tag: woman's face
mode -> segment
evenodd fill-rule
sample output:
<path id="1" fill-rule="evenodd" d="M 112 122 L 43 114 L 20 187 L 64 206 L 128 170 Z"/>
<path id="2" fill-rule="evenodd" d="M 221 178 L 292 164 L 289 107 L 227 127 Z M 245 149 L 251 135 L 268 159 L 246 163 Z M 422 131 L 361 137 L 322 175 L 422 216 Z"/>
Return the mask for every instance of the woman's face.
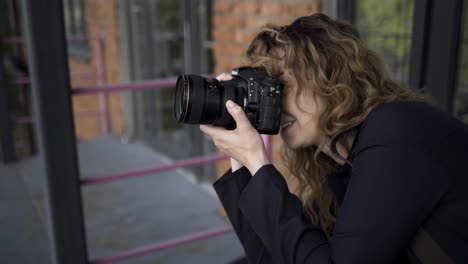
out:
<path id="1" fill-rule="evenodd" d="M 298 84 L 296 79 L 290 70 L 285 70 L 283 73 L 282 78 L 286 85 L 284 90 L 281 123 L 281 129 L 280 133 L 283 140 L 287 146 L 293 149 L 315 145 L 316 146 L 320 143 L 320 139 L 318 127 L 318 120 L 323 107 L 323 99 L 318 95 L 314 95 L 312 91 L 309 87 L 303 87 L 301 94 L 297 98 L 298 88 Z"/>

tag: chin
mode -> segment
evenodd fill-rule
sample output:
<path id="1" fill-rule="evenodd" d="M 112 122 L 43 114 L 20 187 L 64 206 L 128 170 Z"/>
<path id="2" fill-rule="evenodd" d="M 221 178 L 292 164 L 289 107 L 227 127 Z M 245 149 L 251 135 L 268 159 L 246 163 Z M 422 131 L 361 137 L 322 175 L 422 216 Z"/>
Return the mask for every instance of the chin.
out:
<path id="1" fill-rule="evenodd" d="M 290 149 L 298 149 L 302 147 L 302 143 L 301 145 L 300 142 L 298 142 L 290 138 L 288 138 L 282 137 L 284 144 Z"/>
<path id="2" fill-rule="evenodd" d="M 297 139 L 287 138 L 286 139 L 283 135 L 282 137 L 283 141 L 286 146 L 290 149 L 296 150 L 297 149 L 305 148 L 313 146 L 317 146 L 316 145 L 310 142 L 301 141 Z"/>

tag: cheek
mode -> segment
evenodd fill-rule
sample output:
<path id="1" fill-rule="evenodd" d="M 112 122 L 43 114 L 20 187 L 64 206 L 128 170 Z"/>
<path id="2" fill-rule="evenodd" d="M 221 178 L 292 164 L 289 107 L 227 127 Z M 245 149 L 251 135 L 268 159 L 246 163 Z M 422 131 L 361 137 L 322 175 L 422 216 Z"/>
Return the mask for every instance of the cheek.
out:
<path id="1" fill-rule="evenodd" d="M 301 140 L 308 145 L 314 145 L 318 144 L 319 141 L 320 143 L 319 122 L 319 116 L 317 112 L 318 111 L 315 111 L 311 112 L 309 107 L 308 112 L 308 114 L 302 115 L 301 119 L 299 123 L 300 127 L 299 128 Z"/>
<path id="2" fill-rule="evenodd" d="M 290 108 L 291 106 L 294 102 L 290 93 L 285 93 L 283 94 L 282 103 L 282 107 L 286 108 Z"/>
<path id="3" fill-rule="evenodd" d="M 303 121 L 301 131 L 304 132 L 300 134 L 304 141 L 305 141 L 308 143 L 313 143 L 317 142 L 318 132 L 318 128 L 316 120 L 309 120 L 311 119 Z"/>

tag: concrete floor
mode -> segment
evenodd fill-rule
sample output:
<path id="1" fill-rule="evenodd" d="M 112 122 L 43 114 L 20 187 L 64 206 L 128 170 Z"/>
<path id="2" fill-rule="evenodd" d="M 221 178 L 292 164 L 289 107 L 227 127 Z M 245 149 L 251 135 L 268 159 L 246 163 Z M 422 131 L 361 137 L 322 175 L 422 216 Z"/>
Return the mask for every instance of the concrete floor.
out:
<path id="1" fill-rule="evenodd" d="M 105 257 L 124 251 L 184 235 L 191 234 L 217 227 L 228 225 L 217 213 L 218 203 L 212 192 L 193 181 L 190 175 L 180 170 L 155 175 L 151 175 L 92 186 L 86 186 L 82 188 L 85 223 L 88 251 L 90 259 Z M 48 224 L 44 191 L 44 171 L 38 158 L 33 158 L 8 166 L 0 165 L 0 263 L 43 264 L 51 263 L 47 228 Z M 80 171 L 82 178 L 163 164 L 166 158 L 139 143 L 123 144 L 118 138 L 107 136 L 91 141 L 78 143 Z M 117 263 L 178 263 L 228 263 L 243 255 L 243 250 L 234 233 L 229 233 L 218 237 L 192 243 L 171 249 L 122 261 Z"/>

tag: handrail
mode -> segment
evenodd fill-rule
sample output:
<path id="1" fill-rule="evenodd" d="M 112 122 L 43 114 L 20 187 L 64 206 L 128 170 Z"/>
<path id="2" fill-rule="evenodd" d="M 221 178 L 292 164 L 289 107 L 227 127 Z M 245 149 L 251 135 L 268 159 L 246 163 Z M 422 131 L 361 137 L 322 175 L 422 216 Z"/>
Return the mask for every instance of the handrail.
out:
<path id="1" fill-rule="evenodd" d="M 97 176 L 86 178 L 80 180 L 81 185 L 92 185 L 109 182 L 122 179 L 132 178 L 149 174 L 154 174 L 176 169 L 197 166 L 207 164 L 226 159 L 229 158 L 225 155 L 221 154 L 215 154 L 211 155 L 193 158 L 188 159 L 179 161 L 173 163 L 152 167 L 134 170 L 127 171 L 103 176 Z"/>
<path id="2" fill-rule="evenodd" d="M 79 95 L 97 93 L 106 93 L 117 92 L 130 91 L 143 90 L 165 88 L 171 88 L 175 87 L 176 83 L 176 77 L 171 77 L 171 78 L 142 81 L 129 83 L 113 84 L 92 86 L 80 87 L 80 86 L 72 89 L 72 93 L 75 95 Z"/>
<path id="3" fill-rule="evenodd" d="M 72 94 L 77 96 L 81 95 L 92 94 L 98 93 L 105 94 L 113 92 L 136 91 L 155 89 L 173 88 L 176 84 L 176 80 L 175 76 L 170 78 L 135 82 L 131 83 L 112 84 L 89 86 L 79 86 L 71 90 Z M 78 117 L 90 116 L 91 113 L 102 114 L 102 109 L 98 110 L 100 111 L 88 110 L 80 111 L 75 113 L 75 116 Z M 35 122 L 33 118 L 28 116 L 18 116 L 15 123 L 22 124 Z"/>
<path id="4" fill-rule="evenodd" d="M 96 74 L 92 72 L 81 72 L 79 73 L 75 73 L 71 74 L 71 79 L 74 80 L 92 80 L 96 79 Z M 24 85 L 32 83 L 30 82 L 32 81 L 28 78 L 20 78 L 12 81 L 11 83 L 15 85 Z"/>
<path id="5" fill-rule="evenodd" d="M 96 39 L 102 37 L 102 33 L 98 33 L 94 35 L 68 35 L 66 38 L 67 40 L 72 41 L 91 40 Z M 12 44 L 22 44 L 25 42 L 25 38 L 21 36 L 11 36 L 4 39 L 5 43 Z"/>
<path id="6" fill-rule="evenodd" d="M 87 116 L 95 114 L 101 114 L 105 123 L 105 132 L 109 131 L 107 97 L 108 93 L 115 92 L 133 91 L 155 89 L 175 88 L 177 78 L 173 77 L 164 79 L 141 81 L 131 83 L 115 84 L 107 84 L 105 77 L 105 65 L 103 60 L 103 34 L 98 34 L 95 36 L 90 36 L 84 35 L 68 37 L 69 40 L 73 40 L 96 39 L 98 47 L 97 52 L 98 66 L 97 78 L 99 85 L 95 86 L 76 87 L 71 90 L 72 95 L 81 95 L 98 93 L 101 97 L 101 106 L 99 111 L 92 110 L 82 111 L 75 114 L 78 116 Z M 94 185 L 124 179 L 133 178 L 145 175 L 159 173 L 180 168 L 185 168 L 207 164 L 226 159 L 229 157 L 223 154 L 213 154 L 206 156 L 198 157 L 177 161 L 173 163 L 159 166 L 127 171 L 100 176 L 94 176 L 87 178 L 83 178 L 79 181 L 81 186 Z M 105 264 L 127 259 L 131 257 L 143 255 L 201 240 L 229 233 L 233 231 L 232 226 L 226 226 L 205 231 L 142 247 L 123 252 L 113 256 L 89 260 L 89 264 Z M 269 158 L 272 158 L 271 137 L 262 135 Z M 22 116 L 16 119 L 18 123 L 29 123 L 34 121 L 32 117 Z M 7 43 L 21 43 L 25 40 L 20 37 L 6 38 Z M 26 79 L 16 80 L 16 84 L 26 84 L 30 81 Z"/>
<path id="7" fill-rule="evenodd" d="M 110 257 L 100 258 L 89 261 L 89 264 L 106 264 L 127 259 L 133 257 L 144 255 L 166 249 L 179 246 L 193 242 L 222 235 L 233 231 L 233 228 L 230 226 L 225 226 L 227 227 L 215 228 L 211 230 L 198 233 L 177 238 L 163 242 L 152 245 L 142 247 L 127 251 Z"/>

